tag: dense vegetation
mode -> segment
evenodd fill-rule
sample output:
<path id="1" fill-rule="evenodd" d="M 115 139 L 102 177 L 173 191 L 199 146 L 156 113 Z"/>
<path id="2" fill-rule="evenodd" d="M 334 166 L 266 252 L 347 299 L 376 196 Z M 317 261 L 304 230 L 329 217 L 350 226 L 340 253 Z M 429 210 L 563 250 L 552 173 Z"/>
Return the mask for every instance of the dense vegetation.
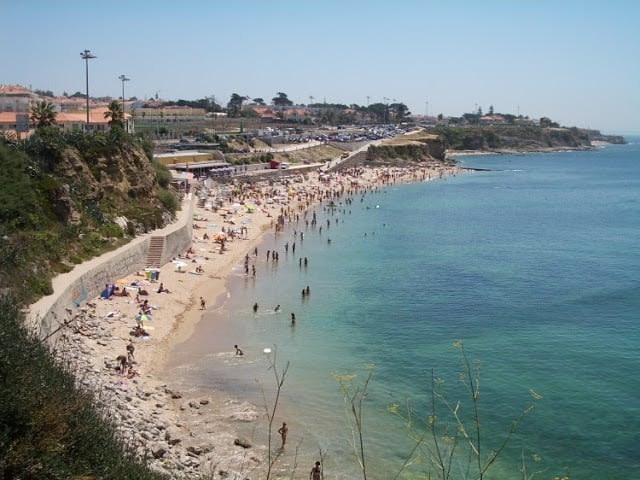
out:
<path id="1" fill-rule="evenodd" d="M 162 477 L 152 472 L 119 442 L 114 429 L 95 408 L 92 395 L 77 388 L 72 374 L 55 362 L 48 348 L 23 327 L 21 308 L 42 296 L 52 293 L 51 278 L 56 274 L 70 270 L 73 265 L 115 248 L 146 228 L 160 226 L 173 216 L 179 204 L 169 183 L 170 177 L 165 167 L 151 163 L 151 147 L 115 127 L 108 133 L 85 134 L 81 132 L 63 133 L 51 127 L 42 127 L 25 142 L 0 143 L 0 324 L 0 479 L 74 478 L 79 479 L 158 479 Z M 124 230 L 116 221 L 116 216 L 127 217 Z"/>
<path id="2" fill-rule="evenodd" d="M 126 134 L 120 129 L 113 129 L 108 133 L 87 134 L 80 132 L 65 134 L 50 126 L 39 130 L 26 141 L 12 144 L 0 142 L 0 287 L 3 292 L 11 291 L 20 303 L 28 303 L 41 296 L 51 293 L 51 279 L 54 275 L 68 271 L 75 265 L 120 245 L 137 232 L 166 223 L 178 207 L 178 202 L 170 187 L 170 176 L 162 165 L 153 165 L 150 158 L 151 148 Z M 115 221 L 122 215 L 127 219 L 126 232 Z M 124 178 L 123 169 L 129 178 Z"/>
<path id="3" fill-rule="evenodd" d="M 117 437 L 114 427 L 104 420 L 94 407 L 94 401 L 91 395 L 76 388 L 73 376 L 55 364 L 49 351 L 39 340 L 28 334 L 21 324 L 17 306 L 9 297 L 0 298 L 0 399 L 0 479 L 36 479 L 120 479 L 158 480 L 164 477 L 149 471 L 144 464 L 136 460 Z"/>
<path id="4" fill-rule="evenodd" d="M 427 129 L 428 132 L 439 135 L 444 139 L 448 149 L 455 150 L 463 150 L 496 151 L 504 150 L 535 151 L 550 148 L 588 148 L 591 144 L 588 132 L 577 128 L 562 128 L 534 126 L 493 125 L 495 126 L 458 126 L 454 127 L 438 126 Z"/>

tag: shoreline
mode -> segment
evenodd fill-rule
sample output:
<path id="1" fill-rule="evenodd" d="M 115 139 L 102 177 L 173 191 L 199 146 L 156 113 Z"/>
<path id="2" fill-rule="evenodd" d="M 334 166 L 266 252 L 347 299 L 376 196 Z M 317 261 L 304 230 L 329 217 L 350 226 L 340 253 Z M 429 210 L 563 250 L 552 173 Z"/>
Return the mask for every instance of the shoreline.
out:
<path id="1" fill-rule="evenodd" d="M 263 415 L 256 406 L 234 399 L 225 391 L 208 391 L 205 396 L 191 390 L 178 391 L 171 385 L 170 356 L 174 347 L 192 337 L 204 313 L 200 306 L 200 297 L 204 298 L 208 309 L 217 308 L 223 302 L 230 273 L 248 255 L 262 242 L 266 233 L 274 230 L 280 214 L 284 225 L 286 218 L 332 198 L 340 198 L 353 192 L 396 184 L 433 180 L 462 171 L 459 166 L 443 166 L 434 168 L 420 167 L 346 169 L 328 181 L 321 181 L 316 172 L 307 174 L 304 182 L 296 183 L 292 177 L 277 183 L 258 182 L 236 195 L 227 195 L 224 201 L 225 207 L 214 212 L 207 202 L 195 208 L 191 258 L 181 258 L 182 266 L 172 263 L 161 266 L 158 281 L 148 280 L 141 274 L 113 280 L 122 287 L 135 283 L 150 293 L 145 297 L 153 307 L 152 320 L 143 324 L 150 334 L 146 340 L 129 336 L 139 308 L 134 301 L 135 292 L 129 297 L 112 297 L 107 300 L 95 299 L 82 317 L 82 326 L 66 332 L 61 339 L 67 348 L 62 349 L 73 361 L 80 384 L 100 393 L 98 402 L 137 454 L 148 457 L 151 468 L 181 478 L 224 471 L 244 475 L 259 472 L 266 467 L 267 449 L 262 445 L 245 448 L 240 445 L 252 442 L 237 437 L 238 423 L 250 422 L 258 429 L 267 429 L 259 423 Z M 130 379 L 114 371 L 117 355 L 126 355 L 126 346 L 131 339 L 135 347 L 135 368 L 140 374 Z M 223 228 L 242 232 L 234 239 L 226 242 L 224 253 L 212 238 Z M 155 293 L 161 282 L 172 293 Z M 195 274 L 196 267 L 203 267 L 204 274 Z M 228 338 L 231 352 L 234 342 Z M 289 467 L 281 464 L 282 473 Z"/>

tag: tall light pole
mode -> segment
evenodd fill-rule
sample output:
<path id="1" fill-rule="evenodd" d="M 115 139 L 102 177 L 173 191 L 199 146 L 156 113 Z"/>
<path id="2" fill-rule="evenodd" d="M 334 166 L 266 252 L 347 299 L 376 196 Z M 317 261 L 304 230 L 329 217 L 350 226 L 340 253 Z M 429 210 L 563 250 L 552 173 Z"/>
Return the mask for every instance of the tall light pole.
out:
<path id="1" fill-rule="evenodd" d="M 127 127 L 126 129 L 125 108 L 125 91 L 124 86 L 125 82 L 131 80 L 128 78 L 123 74 L 121 74 L 118 78 L 121 80 L 122 84 L 122 108 L 123 110 L 122 115 L 123 125 L 125 125 L 125 131 L 129 132 Z"/>
<path id="2" fill-rule="evenodd" d="M 387 120 L 388 108 L 388 104 L 389 98 L 385 97 L 383 97 L 385 107 L 384 112 L 384 123 L 386 126 Z"/>
<path id="3" fill-rule="evenodd" d="M 89 87 L 88 64 L 88 60 L 92 59 L 97 58 L 95 55 L 91 54 L 90 50 L 85 50 L 80 53 L 81 58 L 85 60 L 86 78 L 86 125 L 85 129 L 88 130 L 89 124 Z"/>

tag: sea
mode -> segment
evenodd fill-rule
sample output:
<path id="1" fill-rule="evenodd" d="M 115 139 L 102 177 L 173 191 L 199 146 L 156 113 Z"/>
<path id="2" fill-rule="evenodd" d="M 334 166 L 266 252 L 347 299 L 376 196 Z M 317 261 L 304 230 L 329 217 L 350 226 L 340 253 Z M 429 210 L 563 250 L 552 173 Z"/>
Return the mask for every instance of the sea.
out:
<path id="1" fill-rule="evenodd" d="M 441 478 L 431 459 L 440 452 L 451 479 L 478 478 L 478 470 L 497 452 L 483 476 L 487 479 L 553 478 L 630 480 L 640 475 L 640 137 L 627 137 L 628 144 L 603 146 L 588 151 L 470 156 L 458 158 L 460 166 L 474 169 L 437 180 L 391 186 L 343 196 L 333 205 L 319 204 L 279 233 L 267 232 L 256 257 L 248 251 L 257 276 L 245 276 L 243 265 L 237 265 L 229 279 L 227 292 L 207 311 L 192 338 L 174 348 L 172 370 L 177 382 L 198 392 L 225 390 L 235 398 L 253 403 L 261 414 L 274 411 L 274 430 L 285 420 L 290 430 L 280 463 L 299 469 L 292 478 L 306 478 L 313 463 L 322 458 L 325 479 L 363 479 L 357 456 L 363 454 L 368 480 Z M 248 424 L 237 422 L 238 431 L 258 442 L 266 442 L 267 419 Z M 279 252 L 279 261 L 267 260 L 267 250 Z M 244 356 L 235 357 L 234 344 L 243 348 Z M 470 446 L 480 450 L 480 463 Z M 277 432 L 272 445 L 280 446 Z"/>

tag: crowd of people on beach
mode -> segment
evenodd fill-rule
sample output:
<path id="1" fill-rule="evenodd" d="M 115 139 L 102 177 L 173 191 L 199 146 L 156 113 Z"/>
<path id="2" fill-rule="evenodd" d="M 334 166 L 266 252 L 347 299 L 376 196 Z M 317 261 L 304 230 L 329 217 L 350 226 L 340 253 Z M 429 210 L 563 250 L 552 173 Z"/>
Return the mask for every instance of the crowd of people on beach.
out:
<path id="1" fill-rule="evenodd" d="M 263 259 L 267 263 L 277 264 L 281 254 L 296 256 L 296 247 L 300 253 L 304 244 L 305 235 L 314 234 L 321 236 L 337 226 L 349 214 L 354 203 L 359 200 L 362 204 L 367 194 L 379 193 L 380 188 L 400 182 L 419 181 L 429 180 L 431 173 L 426 169 L 387 169 L 375 172 L 367 181 L 361 180 L 366 169 L 360 168 L 348 169 L 333 177 L 333 181 L 324 181 L 309 187 L 296 190 L 290 203 L 280 205 L 271 226 L 277 235 L 290 232 L 279 240 L 281 251 L 268 249 Z M 244 275 L 255 279 L 260 273 L 259 249 L 255 247 L 244 255 L 243 267 Z M 259 194 L 255 188 L 251 187 L 246 190 L 239 189 L 237 202 L 251 202 L 263 206 L 270 195 L 275 196 L 279 190 L 273 189 L 267 194 Z M 284 450 L 289 432 L 288 424 L 284 421 L 278 431 L 281 438 L 281 450 Z M 318 460 L 313 466 L 310 473 L 310 480 L 320 479 L 322 474 L 322 463 Z M 308 268 L 310 259 L 300 254 L 297 261 L 299 268 Z M 307 285 L 300 290 L 303 301 L 311 296 L 311 285 Z M 258 302 L 254 302 L 251 308 L 255 317 L 259 314 L 260 308 Z M 297 322 L 296 313 L 290 312 L 290 326 L 295 327 Z M 237 344 L 234 345 L 236 357 L 244 356 L 243 352 Z M 282 312 L 282 306 L 278 303 L 273 310 L 276 314 Z M 320 208 L 326 218 L 320 223 Z M 327 243 L 332 243 L 331 237 L 327 237 Z"/>
<path id="2" fill-rule="evenodd" d="M 297 269 L 313 269 L 312 259 L 305 255 L 304 243 L 307 236 L 316 235 L 324 238 L 331 244 L 330 234 L 348 215 L 356 202 L 363 202 L 367 195 L 381 192 L 380 188 L 397 183 L 429 180 L 431 174 L 427 168 L 415 167 L 398 169 L 388 168 L 375 169 L 356 167 L 328 175 L 314 176 L 314 181 L 298 182 L 286 178 L 280 183 L 248 183 L 235 185 L 229 190 L 224 203 L 254 206 L 264 213 L 271 231 L 278 235 L 278 246 L 263 253 L 258 251 L 256 236 L 248 251 L 243 252 L 241 240 L 248 238 L 248 229 L 244 224 L 238 225 L 231 208 L 226 208 L 229 214 L 215 213 L 225 220 L 219 234 L 213 234 L 204 222 L 210 223 L 206 217 L 194 217 L 193 244 L 168 267 L 180 269 L 180 261 L 194 266 L 188 274 L 202 275 L 211 269 L 217 255 L 238 254 L 237 262 L 242 264 L 245 276 L 259 281 L 264 268 L 278 266 L 281 256 L 297 257 Z M 128 311 L 123 317 L 135 319 L 135 325 L 131 325 L 130 336 L 124 350 L 116 352 L 113 374 L 128 379 L 142 380 L 134 342 L 142 342 L 150 338 L 149 329 L 145 328 L 150 321 L 157 321 L 154 315 L 156 301 L 166 295 L 175 296 L 176 283 L 166 279 L 161 282 L 136 272 L 134 279 L 124 284 L 107 284 L 100 297 L 106 299 L 122 296 Z M 286 306 L 286 302 L 276 298 L 270 306 L 261 308 L 257 301 L 248 302 L 255 317 L 265 310 L 278 314 L 283 311 L 283 305 L 275 303 L 279 300 Z M 282 319 L 292 328 L 300 329 L 305 327 L 304 315 L 297 317 L 296 312 L 288 310 Z M 233 355 L 242 363 L 251 357 L 252 347 L 230 342 L 234 346 Z M 207 310 L 207 294 L 195 294 L 190 300 L 193 309 Z M 289 430 L 287 423 L 283 422 L 278 431 L 281 439 L 281 451 L 284 452 Z M 318 460 L 310 471 L 310 480 L 321 479 L 322 465 Z M 299 291 L 302 301 L 310 301 L 312 286 L 304 283 Z M 206 282 L 208 278 L 205 274 L 199 282 Z M 215 257 L 208 256 L 215 249 Z M 168 289 L 164 282 L 170 283 Z"/>

